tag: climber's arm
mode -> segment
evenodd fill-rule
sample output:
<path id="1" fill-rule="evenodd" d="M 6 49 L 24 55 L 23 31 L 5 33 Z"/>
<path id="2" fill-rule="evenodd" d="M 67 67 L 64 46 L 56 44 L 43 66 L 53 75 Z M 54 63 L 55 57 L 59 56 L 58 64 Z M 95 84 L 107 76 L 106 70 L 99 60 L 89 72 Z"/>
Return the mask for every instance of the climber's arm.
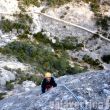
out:
<path id="1" fill-rule="evenodd" d="M 45 93 L 45 78 L 42 82 L 41 89 L 42 93 Z"/>
<path id="2" fill-rule="evenodd" d="M 53 77 L 52 79 L 52 83 L 53 87 L 57 87 L 57 85 Z"/>

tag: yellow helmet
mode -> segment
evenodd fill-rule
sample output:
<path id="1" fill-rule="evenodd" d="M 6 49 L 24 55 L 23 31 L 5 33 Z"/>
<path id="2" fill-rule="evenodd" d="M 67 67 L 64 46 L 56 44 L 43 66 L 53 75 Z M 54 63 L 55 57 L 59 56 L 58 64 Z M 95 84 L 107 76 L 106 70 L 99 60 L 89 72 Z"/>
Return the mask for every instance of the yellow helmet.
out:
<path id="1" fill-rule="evenodd" d="M 50 72 L 46 72 L 45 74 L 45 78 L 52 77 L 51 73 Z"/>

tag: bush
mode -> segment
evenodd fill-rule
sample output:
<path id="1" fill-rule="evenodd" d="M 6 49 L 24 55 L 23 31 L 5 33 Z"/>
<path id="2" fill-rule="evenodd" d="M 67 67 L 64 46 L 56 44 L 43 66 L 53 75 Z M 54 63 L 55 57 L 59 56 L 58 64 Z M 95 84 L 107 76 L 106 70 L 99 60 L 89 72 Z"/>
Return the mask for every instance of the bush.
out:
<path id="1" fill-rule="evenodd" d="M 41 0 L 43 1 L 47 1 L 48 3 L 48 5 L 53 6 L 59 5 L 63 5 L 63 4 L 73 1 L 71 0 Z"/>
<path id="2" fill-rule="evenodd" d="M 4 96 L 7 94 L 5 93 L 0 93 L 0 100 L 4 99 Z"/>
<path id="3" fill-rule="evenodd" d="M 0 30 L 1 28 L 3 32 L 9 32 L 13 30 L 14 29 L 16 29 L 18 33 L 20 30 L 29 31 L 30 30 L 30 26 L 32 23 L 32 18 L 26 14 L 25 15 L 21 13 L 18 15 L 15 16 L 19 19 L 16 21 L 11 21 L 7 19 L 2 19 L 0 22 L 1 26 L 0 24 Z"/>
<path id="4" fill-rule="evenodd" d="M 28 39 L 28 35 L 24 33 L 17 36 L 19 39 Z"/>
<path id="5" fill-rule="evenodd" d="M 13 55 L 21 62 L 30 64 L 35 67 L 35 68 L 38 72 L 43 73 L 46 71 L 55 72 L 65 73 L 67 69 L 69 66 L 69 62 L 70 58 L 66 51 L 67 50 L 76 50 L 80 49 L 83 45 L 84 44 L 78 44 L 78 40 L 76 38 L 70 37 L 63 39 L 65 40 L 60 41 L 57 39 L 56 38 L 56 43 L 52 43 L 52 41 L 46 36 L 41 34 L 43 33 L 40 32 L 32 36 L 36 39 L 32 42 L 28 39 L 23 40 L 19 41 L 15 41 L 5 46 L 0 48 L 0 52 L 4 54 L 11 55 Z M 21 35 L 21 39 L 22 38 L 27 38 L 27 36 Z M 27 78 L 23 77 L 24 79 L 22 80 L 27 80 Z M 35 41 L 37 40 L 39 42 L 39 44 Z"/>
<path id="6" fill-rule="evenodd" d="M 8 90 L 12 90 L 14 88 L 14 84 L 12 84 L 12 81 L 8 81 L 10 82 L 6 82 L 6 89 Z"/>
<path id="7" fill-rule="evenodd" d="M 108 22 L 110 21 L 110 17 L 106 16 L 103 16 L 103 15 L 100 10 L 101 10 L 100 7 L 100 0 L 83 0 L 83 1 L 88 3 L 89 1 L 90 3 L 90 5 L 91 9 L 94 13 L 96 17 L 96 26 L 100 29 L 102 29 L 98 31 L 103 31 L 100 33 L 104 34 L 102 33 L 106 34 L 108 33 L 104 32 L 109 30 L 109 26 Z M 106 36 L 106 35 L 105 34 L 105 36 Z"/>
<path id="8" fill-rule="evenodd" d="M 79 44 L 78 45 L 78 40 L 76 38 L 72 37 L 68 37 L 64 39 L 65 40 L 60 41 L 57 39 L 56 43 L 52 44 L 53 48 L 56 49 L 70 50 L 78 50 L 80 46 L 81 47 L 83 46 Z"/>
<path id="9" fill-rule="evenodd" d="M 100 61 L 97 59 L 95 60 L 90 57 L 91 56 L 85 55 L 84 54 L 83 59 L 84 61 L 94 67 L 94 68 L 98 68 L 103 69 L 103 67 L 101 65 Z"/>
<path id="10" fill-rule="evenodd" d="M 93 34 L 93 35 L 91 39 L 91 40 L 94 39 L 100 38 L 99 37 L 98 32 L 97 34 Z"/>
<path id="11" fill-rule="evenodd" d="M 83 44 L 77 42 L 79 41 L 74 37 L 68 37 L 66 38 L 61 41 L 60 41 L 57 39 L 56 43 L 52 44 L 53 48 L 56 49 L 70 50 L 80 50 L 83 46 Z"/>
<path id="12" fill-rule="evenodd" d="M 1 28 L 3 32 L 9 32 L 13 30 L 11 29 L 16 29 L 18 33 L 19 31 L 20 30 L 29 30 L 30 29 L 29 26 L 23 23 L 16 22 L 16 23 L 12 21 L 10 21 L 7 19 L 5 20 L 3 20 L 1 21 L 0 30 Z"/>
<path id="13" fill-rule="evenodd" d="M 8 52 L 8 54 L 16 56 L 19 61 L 21 62 L 28 63 L 34 66 L 36 65 L 36 69 L 42 73 L 42 72 L 50 70 L 52 72 L 56 70 L 61 70 L 65 71 L 69 64 L 68 60 L 69 58 L 66 52 L 60 50 L 59 55 L 59 56 L 56 55 L 57 53 L 52 52 L 52 49 L 50 45 L 45 46 L 47 45 L 41 43 L 40 45 L 39 43 L 39 45 L 33 42 L 27 41 L 26 40 L 24 41 L 19 42 L 17 41 L 13 42 L 2 48 L 0 48 L 0 52 L 4 53 L 2 54 L 7 54 Z"/>
<path id="14" fill-rule="evenodd" d="M 69 74 L 70 75 L 71 75 L 84 72 L 87 71 L 87 67 L 81 67 L 80 65 L 76 65 L 75 63 L 74 67 L 69 66 L 66 71 L 63 72 L 61 71 L 58 72 L 57 76 L 61 76 Z"/>
<path id="15" fill-rule="evenodd" d="M 1 21 L 0 22 L 1 26 L 0 24 L 0 29 L 2 29 L 2 31 L 7 32 L 13 31 L 12 30 L 13 25 L 12 22 L 7 19 L 5 21 L 4 19 Z"/>
<path id="16" fill-rule="evenodd" d="M 89 3 L 90 3 L 91 10 L 95 13 L 96 17 L 99 13 L 100 11 L 100 0 L 83 0 L 84 2 Z"/>
<path id="17" fill-rule="evenodd" d="M 33 34 L 33 37 L 39 42 L 41 42 L 47 44 L 47 43 L 51 44 L 51 42 L 47 36 L 42 34 L 42 32 L 38 32 L 37 34 Z"/>
<path id="18" fill-rule="evenodd" d="M 38 6 L 39 5 L 38 0 L 22 0 L 23 4 L 27 6 L 32 5 Z"/>
<path id="19" fill-rule="evenodd" d="M 82 67 L 78 65 L 73 66 L 75 67 L 69 67 L 66 72 L 66 74 L 75 74 L 83 72 L 87 70 L 87 68 Z"/>
<path id="20" fill-rule="evenodd" d="M 100 12 L 100 6 L 98 2 L 94 2 L 96 3 L 91 3 L 90 6 L 92 11 L 96 14 L 99 12 Z"/>
<path id="21" fill-rule="evenodd" d="M 42 79 L 42 78 L 35 75 L 32 75 L 27 79 L 34 82 L 35 83 L 37 84 L 35 85 L 41 85 Z"/>
<path id="22" fill-rule="evenodd" d="M 41 0 L 42 3 L 43 1 L 48 2 L 46 3 L 50 6 L 62 5 L 66 3 L 73 1 L 71 0 Z M 20 0 L 24 3 L 23 4 L 27 6 L 32 5 L 39 6 L 40 5 L 39 0 Z"/>
<path id="23" fill-rule="evenodd" d="M 30 24 L 34 22 L 33 21 L 31 17 L 27 14 L 23 14 L 21 13 L 15 16 L 17 17 L 19 22 L 24 23 Z"/>
<path id="24" fill-rule="evenodd" d="M 107 63 L 108 65 L 110 62 L 110 55 L 103 55 L 101 58 L 103 62 Z"/>
<path id="25" fill-rule="evenodd" d="M 68 37 L 63 40 L 61 41 L 63 42 L 61 42 L 65 50 L 66 48 L 68 50 L 69 49 L 70 50 L 75 48 L 78 42 L 78 40 L 76 38 Z"/>
<path id="26" fill-rule="evenodd" d="M 110 21 L 110 17 L 106 16 L 102 17 L 104 16 L 100 16 L 100 18 L 99 16 L 96 22 L 96 24 L 99 28 L 100 26 L 102 30 L 107 31 L 108 31 L 109 27 L 108 21 L 109 22 Z"/>
<path id="27" fill-rule="evenodd" d="M 23 74 L 19 75 L 19 77 L 17 78 L 17 82 L 18 84 L 22 84 L 24 81 L 28 80 L 29 76 L 28 74 L 26 75 L 27 74 Z"/>
<path id="28" fill-rule="evenodd" d="M 33 35 L 34 38 L 39 42 L 41 42 L 45 44 L 50 44 L 55 50 L 59 49 L 66 50 L 80 50 L 83 46 L 83 44 L 79 43 L 78 42 L 77 38 L 73 37 L 67 37 L 61 41 L 58 40 L 60 39 L 56 38 L 56 43 L 52 43 L 51 39 L 50 41 L 49 38 L 47 36 L 42 34 L 42 32 L 40 32 L 38 33 Z"/>
<path id="29" fill-rule="evenodd" d="M 27 80 L 32 81 L 36 84 L 39 85 L 41 84 L 42 80 L 42 78 L 40 77 L 35 76 L 37 75 L 32 75 L 26 74 L 28 75 L 23 75 L 19 76 L 18 80 L 17 78 L 18 81 L 17 82 L 18 84 L 22 84 L 23 82 Z"/>

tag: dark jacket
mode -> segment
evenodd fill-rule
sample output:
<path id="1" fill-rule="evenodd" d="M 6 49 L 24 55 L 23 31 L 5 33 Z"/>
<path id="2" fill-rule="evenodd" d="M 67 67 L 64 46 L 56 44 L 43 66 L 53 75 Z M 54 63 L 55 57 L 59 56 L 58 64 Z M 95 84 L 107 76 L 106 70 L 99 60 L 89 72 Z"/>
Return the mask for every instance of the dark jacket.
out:
<path id="1" fill-rule="evenodd" d="M 52 87 L 56 87 L 57 85 L 55 82 L 53 76 L 50 81 L 49 83 L 46 79 L 46 77 L 43 81 L 41 87 L 42 93 L 46 93 L 44 92 Z"/>

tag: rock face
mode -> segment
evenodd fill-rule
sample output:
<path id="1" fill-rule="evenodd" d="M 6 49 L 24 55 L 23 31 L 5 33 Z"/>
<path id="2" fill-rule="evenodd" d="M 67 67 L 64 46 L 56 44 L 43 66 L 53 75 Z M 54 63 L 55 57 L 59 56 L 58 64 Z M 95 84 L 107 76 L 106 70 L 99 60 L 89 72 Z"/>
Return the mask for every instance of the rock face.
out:
<path id="1" fill-rule="evenodd" d="M 110 110 L 109 106 L 110 96 L 110 70 L 107 71 L 103 70 L 105 71 L 87 72 L 82 74 L 65 76 L 56 79 L 58 86 L 58 87 L 52 89 L 46 93 L 40 95 L 40 87 L 38 87 L 30 91 L 24 93 L 9 97 L 9 98 L 1 100 L 0 103 L 0 110 L 80 110 L 79 103 L 77 103 L 77 102 L 73 96 L 64 86 L 65 84 L 66 86 L 78 99 L 80 103 L 84 108 L 84 110 Z"/>
<path id="2" fill-rule="evenodd" d="M 73 3 L 69 3 L 62 6 L 61 7 L 52 9 L 53 8 L 45 9 L 44 7 L 45 13 L 46 14 L 54 18 L 56 18 L 64 20 L 68 22 L 76 24 L 91 30 L 91 31 L 95 32 L 97 31 L 97 27 L 95 25 L 94 14 L 90 9 L 89 4 L 83 3 L 82 2 L 78 4 L 79 3 L 77 3 L 71 2 Z M 86 37 L 93 35 L 88 32 L 83 30 L 70 25 L 66 24 L 62 22 L 60 22 L 54 19 L 52 19 L 48 17 L 40 15 L 41 16 L 39 16 L 33 12 L 40 12 L 40 8 L 37 8 L 33 7 L 31 8 L 30 9 L 31 14 L 32 12 L 32 16 L 34 20 L 34 22 L 36 26 L 36 30 L 40 30 L 41 27 L 41 30 L 46 30 L 44 31 L 50 32 L 51 36 L 54 36 L 59 37 L 60 35 L 60 39 L 68 36 L 72 36 L 81 37 L 83 36 L 83 40 Z"/>
<path id="3" fill-rule="evenodd" d="M 19 11 L 18 6 L 18 1 L 16 0 L 0 0 L 0 13 L 4 13 L 3 12 L 5 13 L 12 14 L 16 12 L 18 9 Z"/>
<path id="4" fill-rule="evenodd" d="M 0 86 L 1 86 L 5 85 L 7 81 L 14 80 L 15 80 L 15 75 L 9 71 L 5 70 L 0 68 Z"/>
<path id="5" fill-rule="evenodd" d="M 23 71 L 28 70 L 26 69 L 30 67 L 27 65 L 26 67 L 26 64 L 20 63 L 16 58 L 12 57 L 10 57 L 0 54 L 0 87 L 5 85 L 7 81 L 15 80 L 16 78 L 16 73 L 17 75 L 16 70 L 18 70 L 19 69 Z M 1 87 L 0 89 L 1 91 Z"/>

